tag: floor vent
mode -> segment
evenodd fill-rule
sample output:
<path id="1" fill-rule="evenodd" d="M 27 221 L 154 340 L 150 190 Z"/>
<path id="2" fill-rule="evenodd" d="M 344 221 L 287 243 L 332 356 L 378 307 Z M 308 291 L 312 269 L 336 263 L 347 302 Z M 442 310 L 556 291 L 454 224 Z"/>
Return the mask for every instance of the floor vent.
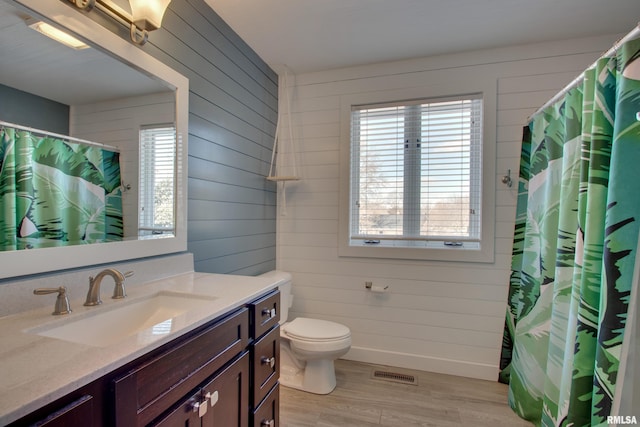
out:
<path id="1" fill-rule="evenodd" d="M 373 370 L 371 377 L 374 379 L 378 379 L 406 384 L 413 385 L 418 385 L 418 381 L 416 377 L 412 375 L 378 370 Z"/>

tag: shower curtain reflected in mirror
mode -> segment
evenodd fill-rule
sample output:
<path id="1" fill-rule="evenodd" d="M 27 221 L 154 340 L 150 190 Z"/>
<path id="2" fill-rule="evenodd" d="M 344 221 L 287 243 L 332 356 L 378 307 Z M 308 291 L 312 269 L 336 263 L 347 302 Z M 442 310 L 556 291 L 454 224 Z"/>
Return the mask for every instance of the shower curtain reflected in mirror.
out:
<path id="1" fill-rule="evenodd" d="M 524 131 L 510 286 L 501 364 L 501 381 L 509 383 L 509 403 L 516 413 L 540 426 L 585 426 L 606 425 L 616 393 L 620 364 L 631 290 L 640 221 L 640 41 L 634 40 L 623 44 L 613 58 L 600 58 L 595 67 L 585 72 L 584 81 L 566 94 L 564 98 L 535 115 Z"/>
<path id="2" fill-rule="evenodd" d="M 123 228 L 119 154 L 100 148 L 50 137 L 43 137 L 30 132 L 3 126 L 0 130 L 0 250 L 28 249 L 123 240 Z"/>

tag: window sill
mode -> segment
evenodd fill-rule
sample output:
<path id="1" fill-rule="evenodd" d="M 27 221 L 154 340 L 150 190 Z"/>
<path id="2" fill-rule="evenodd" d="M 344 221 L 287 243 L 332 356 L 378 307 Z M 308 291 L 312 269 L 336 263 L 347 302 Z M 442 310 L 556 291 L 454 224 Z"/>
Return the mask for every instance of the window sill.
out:
<path id="1" fill-rule="evenodd" d="M 494 249 L 492 244 L 486 244 L 482 246 L 474 248 L 468 247 L 429 247 L 425 246 L 419 247 L 391 246 L 391 244 L 381 245 L 370 245 L 359 242 L 348 244 L 340 245 L 338 252 L 339 257 L 373 258 L 392 259 L 419 260 L 463 262 L 467 262 L 490 263 L 494 262 Z"/>

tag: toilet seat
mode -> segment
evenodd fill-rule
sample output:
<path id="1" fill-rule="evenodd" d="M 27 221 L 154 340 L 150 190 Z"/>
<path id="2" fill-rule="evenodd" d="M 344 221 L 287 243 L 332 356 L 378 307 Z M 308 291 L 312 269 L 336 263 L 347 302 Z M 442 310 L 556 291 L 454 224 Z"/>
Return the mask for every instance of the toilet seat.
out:
<path id="1" fill-rule="evenodd" d="M 317 319 L 301 318 L 297 318 L 283 326 L 283 331 L 285 335 L 295 340 L 310 342 L 317 342 L 340 341 L 350 337 L 350 329 L 344 325 L 329 321 Z"/>

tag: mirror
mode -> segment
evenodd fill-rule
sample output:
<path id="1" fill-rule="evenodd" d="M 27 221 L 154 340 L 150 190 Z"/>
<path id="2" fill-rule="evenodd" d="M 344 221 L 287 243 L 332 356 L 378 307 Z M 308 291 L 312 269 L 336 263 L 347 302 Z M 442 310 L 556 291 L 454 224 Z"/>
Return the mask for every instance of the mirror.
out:
<path id="1" fill-rule="evenodd" d="M 62 2 L 34 0 L 0 0 L 0 50 L 3 60 L 0 66 L 0 97 L 4 97 L 0 107 L 0 120 L 116 147 L 120 150 L 120 171 L 122 195 L 122 241 L 0 252 L 0 278 L 4 278 L 55 270 L 182 251 L 186 250 L 186 175 L 188 100 L 188 79 L 177 72 Z M 164 222 L 161 227 L 145 227 L 144 206 L 139 206 L 139 200 L 154 200 L 140 196 L 145 193 L 140 182 L 140 165 L 157 172 L 157 166 L 144 159 L 138 143 L 141 129 L 154 136 L 157 129 L 174 130 L 175 155 L 170 158 L 174 185 L 164 181 L 164 189 L 173 189 L 173 197 L 165 197 Z M 71 49 L 30 29 L 25 21 L 27 17 L 51 23 L 87 43 L 91 47 L 81 50 Z M 27 99 L 28 103 L 12 104 L 12 111 L 6 112 L 7 99 Z M 68 119 L 66 123 L 56 117 L 65 117 L 65 107 Z"/>

